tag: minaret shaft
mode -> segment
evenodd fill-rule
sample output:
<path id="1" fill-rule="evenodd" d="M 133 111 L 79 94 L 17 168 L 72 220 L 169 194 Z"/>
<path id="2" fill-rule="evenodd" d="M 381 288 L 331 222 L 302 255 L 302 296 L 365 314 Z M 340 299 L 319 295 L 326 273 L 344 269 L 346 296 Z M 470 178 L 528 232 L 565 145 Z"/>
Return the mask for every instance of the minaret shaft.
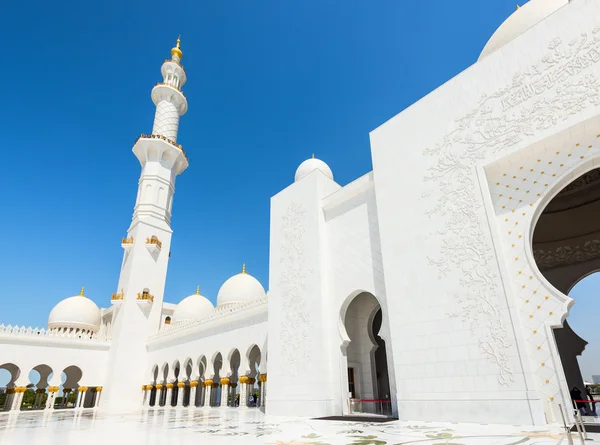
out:
<path id="1" fill-rule="evenodd" d="M 138 394 L 140 385 L 148 380 L 146 348 L 148 337 L 157 332 L 160 326 L 164 291 L 169 258 L 172 231 L 170 225 L 176 177 L 188 167 L 187 157 L 181 146 L 176 143 L 180 116 L 187 112 L 187 101 L 180 89 L 186 82 L 185 72 L 180 63 L 182 55 L 178 41 L 177 47 L 172 49 L 172 59 L 165 61 L 161 68 L 164 82 L 157 84 L 152 91 L 152 100 L 157 106 L 152 134 L 141 135 L 134 144 L 133 151 L 142 167 L 132 221 L 123 243 L 124 255 L 117 290 L 123 294 L 123 299 L 115 303 L 113 308 L 112 331 L 112 342 L 109 354 L 107 382 L 103 404 L 108 409 L 114 410 L 135 408 L 139 405 Z"/>

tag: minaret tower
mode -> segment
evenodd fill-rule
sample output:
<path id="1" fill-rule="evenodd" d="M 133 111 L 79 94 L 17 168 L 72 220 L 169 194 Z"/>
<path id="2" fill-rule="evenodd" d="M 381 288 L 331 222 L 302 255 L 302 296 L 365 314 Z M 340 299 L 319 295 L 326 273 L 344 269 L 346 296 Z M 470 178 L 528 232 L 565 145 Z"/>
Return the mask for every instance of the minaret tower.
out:
<path id="1" fill-rule="evenodd" d="M 161 67 L 163 81 L 155 85 L 151 94 L 156 110 L 152 134 L 142 134 L 135 142 L 133 150 L 142 167 L 132 221 L 127 232 L 127 237 L 122 239 L 124 254 L 117 291 L 113 296 L 113 309 L 112 342 L 109 357 L 103 404 L 108 410 L 139 406 L 139 386 L 150 379 L 147 368 L 146 346 L 147 338 L 158 331 L 160 325 L 163 299 L 170 249 L 172 231 L 170 225 L 172 204 L 176 177 L 188 167 L 188 160 L 182 146 L 176 143 L 180 117 L 187 112 L 187 101 L 181 89 L 186 82 L 186 74 L 181 62 L 183 55 L 178 37 L 176 46 L 171 49 L 171 59 L 166 60 Z"/>

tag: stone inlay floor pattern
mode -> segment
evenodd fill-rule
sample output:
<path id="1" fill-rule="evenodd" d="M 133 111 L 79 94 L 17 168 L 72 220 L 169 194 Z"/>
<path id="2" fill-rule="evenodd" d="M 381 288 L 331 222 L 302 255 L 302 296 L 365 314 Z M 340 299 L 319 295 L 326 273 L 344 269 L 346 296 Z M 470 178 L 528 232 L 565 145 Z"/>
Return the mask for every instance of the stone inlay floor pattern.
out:
<path id="1" fill-rule="evenodd" d="M 203 409 L 191 409 L 149 410 L 119 415 L 91 410 L 76 412 L 72 410 L 47 412 L 0 413 L 0 445 L 23 444 L 48 445 L 115 445 L 202 444 L 219 445 L 224 444 L 299 445 L 476 445 L 558 444 L 561 432 L 557 427 L 527 427 L 495 425 L 456 424 L 396 421 L 387 423 L 363 423 L 266 416 L 256 409 L 207 410 Z"/>

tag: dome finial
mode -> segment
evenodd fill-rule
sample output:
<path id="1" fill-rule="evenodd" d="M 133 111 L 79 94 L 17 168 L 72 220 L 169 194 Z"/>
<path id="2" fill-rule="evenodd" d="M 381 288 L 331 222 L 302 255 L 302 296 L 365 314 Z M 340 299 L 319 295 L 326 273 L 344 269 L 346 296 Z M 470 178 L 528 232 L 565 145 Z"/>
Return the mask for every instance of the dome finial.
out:
<path id="1" fill-rule="evenodd" d="M 520 9 L 521 7 L 518 3 L 516 6 L 516 10 Z"/>
<path id="2" fill-rule="evenodd" d="M 181 44 L 180 36 L 179 34 L 176 45 L 174 48 L 171 49 L 172 60 L 173 59 L 177 61 L 181 61 L 183 54 L 180 48 L 180 42 Z"/>
<path id="3" fill-rule="evenodd" d="M 242 266 L 242 272 L 240 273 L 245 274 L 246 274 L 246 265 L 245 262 Z"/>
<path id="4" fill-rule="evenodd" d="M 196 295 L 200 295 L 200 286 L 197 286 Z"/>
<path id="5" fill-rule="evenodd" d="M 313 160 L 315 157 L 313 152 L 312 157 Z"/>
<path id="6" fill-rule="evenodd" d="M 82 287 L 79 295 L 81 296 L 85 296 L 84 293 L 84 287 Z"/>

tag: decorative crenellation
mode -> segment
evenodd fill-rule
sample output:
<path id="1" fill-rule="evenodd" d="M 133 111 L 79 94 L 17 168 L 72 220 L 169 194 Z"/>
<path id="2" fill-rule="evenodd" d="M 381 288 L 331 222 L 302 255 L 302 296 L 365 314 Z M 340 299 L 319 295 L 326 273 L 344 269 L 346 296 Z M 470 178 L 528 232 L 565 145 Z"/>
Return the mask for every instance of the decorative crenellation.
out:
<path id="1" fill-rule="evenodd" d="M 124 293 L 122 289 L 120 293 L 112 293 L 111 300 L 116 301 L 122 301 L 124 298 Z"/>
<path id="2" fill-rule="evenodd" d="M 59 328 L 47 329 L 35 327 L 15 326 L 0 324 L 0 335 L 9 335 L 23 337 L 54 338 L 60 338 L 87 341 L 86 340 L 105 342 L 107 340 L 106 336 L 88 331 L 83 331 L 79 329 L 65 328 Z"/>
<path id="3" fill-rule="evenodd" d="M 123 237 L 122 240 L 122 244 L 127 245 L 132 245 L 134 242 L 134 237 L 129 237 L 127 238 Z"/>
<path id="4" fill-rule="evenodd" d="M 135 143 L 137 143 L 139 139 L 159 139 L 163 140 L 178 149 L 181 150 L 186 159 L 186 160 L 190 161 L 189 160 L 185 151 L 182 146 L 183 145 L 178 144 L 172 140 L 160 134 L 142 134 L 136 139 Z"/>
<path id="5" fill-rule="evenodd" d="M 160 338 L 174 334 L 213 320 L 223 318 L 235 313 L 248 309 L 268 304 L 268 294 L 266 297 L 259 299 L 247 302 L 233 303 L 225 306 L 217 307 L 207 315 L 199 320 L 195 320 L 180 322 L 168 325 L 164 325 L 162 329 L 156 334 L 150 337 L 149 340 Z"/>

